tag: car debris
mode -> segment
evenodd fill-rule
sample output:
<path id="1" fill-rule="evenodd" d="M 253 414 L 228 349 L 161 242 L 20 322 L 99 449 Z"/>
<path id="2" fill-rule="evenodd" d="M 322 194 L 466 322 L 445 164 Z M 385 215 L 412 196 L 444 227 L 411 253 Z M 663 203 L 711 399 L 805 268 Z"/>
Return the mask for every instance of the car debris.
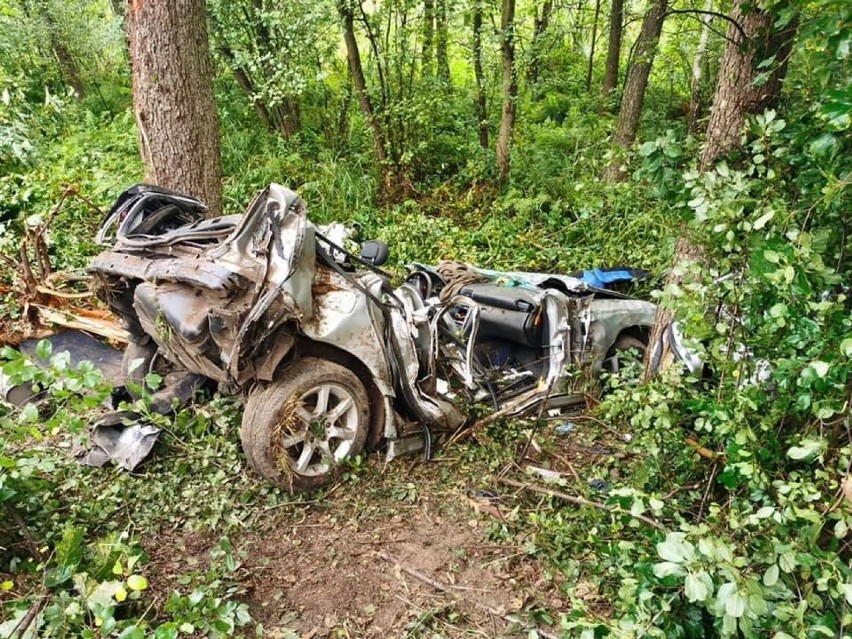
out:
<path id="1" fill-rule="evenodd" d="M 382 267 L 389 248 L 380 242 L 366 242 L 360 256 L 347 252 L 345 226 L 321 229 L 308 221 L 306 204 L 296 193 L 273 183 L 256 196 L 244 214 L 208 219 L 200 201 L 155 186 L 137 185 L 121 195 L 104 220 L 96 239 L 109 247 L 90 263 L 97 294 L 121 320 L 131 339 L 122 361 L 123 376 L 137 382 L 153 371 L 167 380 L 163 392 L 173 392 L 174 378 L 216 385 L 221 392 L 238 396 L 246 402 L 240 434 L 248 464 L 267 480 L 293 491 L 317 487 L 332 479 L 341 463 L 367 449 L 385 448 L 387 459 L 418 450 L 429 456 L 433 432 L 456 432 L 468 422 L 468 406 L 482 403 L 501 416 L 522 416 L 537 410 L 557 411 L 583 401 L 578 382 L 608 369 L 616 371 L 626 349 L 645 350 L 656 306 L 598 285 L 632 275 L 593 270 L 596 283 L 568 275 L 494 271 L 456 262 L 412 265 L 404 282 L 395 289 Z"/>

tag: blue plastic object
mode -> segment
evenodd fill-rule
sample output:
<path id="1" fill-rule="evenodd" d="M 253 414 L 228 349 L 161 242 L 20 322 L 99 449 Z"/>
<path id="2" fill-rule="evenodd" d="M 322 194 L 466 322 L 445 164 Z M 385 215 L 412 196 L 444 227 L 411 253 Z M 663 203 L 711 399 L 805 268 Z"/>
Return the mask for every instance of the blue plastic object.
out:
<path id="1" fill-rule="evenodd" d="M 588 270 L 584 270 L 583 275 L 581 279 L 591 286 L 599 288 L 605 288 L 607 284 L 631 281 L 636 279 L 635 274 L 628 270 L 617 270 L 605 271 L 598 268 Z"/>

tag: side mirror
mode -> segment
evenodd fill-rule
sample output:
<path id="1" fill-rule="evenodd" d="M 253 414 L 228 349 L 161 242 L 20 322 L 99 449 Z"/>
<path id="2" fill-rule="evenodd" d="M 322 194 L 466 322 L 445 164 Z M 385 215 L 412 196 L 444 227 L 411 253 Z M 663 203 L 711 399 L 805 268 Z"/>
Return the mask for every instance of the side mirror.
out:
<path id="1" fill-rule="evenodd" d="M 381 266 L 387 261 L 389 254 L 389 249 L 386 243 L 376 240 L 370 240 L 365 242 L 362 246 L 360 257 L 366 262 L 374 266 Z"/>

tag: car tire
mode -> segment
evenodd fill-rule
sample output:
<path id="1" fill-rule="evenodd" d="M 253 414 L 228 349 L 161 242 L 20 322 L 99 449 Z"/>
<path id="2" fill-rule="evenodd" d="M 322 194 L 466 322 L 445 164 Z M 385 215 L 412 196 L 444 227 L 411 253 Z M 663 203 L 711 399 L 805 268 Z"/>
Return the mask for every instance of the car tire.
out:
<path id="1" fill-rule="evenodd" d="M 320 358 L 304 358 L 278 372 L 277 379 L 266 387 L 254 390 L 249 396 L 245 405 L 240 434 L 248 463 L 257 473 L 272 483 L 291 492 L 308 491 L 325 485 L 337 476 L 341 462 L 358 454 L 364 449 L 370 428 L 370 402 L 365 386 L 354 373 L 337 363 Z"/>
<path id="2" fill-rule="evenodd" d="M 132 399 L 136 400 L 140 398 L 142 389 L 153 393 L 153 389 L 147 388 L 146 377 L 151 373 L 155 373 L 164 379 L 160 387 L 167 386 L 170 382 L 169 375 L 185 372 L 165 358 L 159 351 L 158 346 L 151 338 L 142 344 L 130 341 L 123 354 L 121 371 L 125 384 L 125 389 Z M 138 360 L 142 360 L 136 367 L 132 365 Z"/>

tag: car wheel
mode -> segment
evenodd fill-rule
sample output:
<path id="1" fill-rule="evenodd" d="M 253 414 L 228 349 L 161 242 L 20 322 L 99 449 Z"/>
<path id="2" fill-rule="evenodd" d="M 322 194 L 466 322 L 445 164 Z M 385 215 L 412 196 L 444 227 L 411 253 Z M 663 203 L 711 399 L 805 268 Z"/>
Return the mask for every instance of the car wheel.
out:
<path id="1" fill-rule="evenodd" d="M 122 374 L 128 394 L 135 400 L 141 397 L 141 391 L 147 387 L 146 378 L 151 373 L 155 373 L 164 378 L 161 387 L 169 385 L 170 377 L 182 371 L 160 353 L 157 345 L 153 340 L 149 340 L 142 345 L 131 341 L 125 349 L 122 360 Z"/>
<path id="2" fill-rule="evenodd" d="M 263 389 L 258 389 L 250 394 L 246 403 L 241 428 L 241 440 L 249 465 L 264 478 L 292 492 L 310 490 L 326 484 L 336 476 L 340 462 L 361 452 L 367 440 L 370 422 L 370 408 L 368 395 L 364 385 L 355 374 L 337 363 L 317 358 L 304 358 L 277 374 L 278 380 Z"/>

